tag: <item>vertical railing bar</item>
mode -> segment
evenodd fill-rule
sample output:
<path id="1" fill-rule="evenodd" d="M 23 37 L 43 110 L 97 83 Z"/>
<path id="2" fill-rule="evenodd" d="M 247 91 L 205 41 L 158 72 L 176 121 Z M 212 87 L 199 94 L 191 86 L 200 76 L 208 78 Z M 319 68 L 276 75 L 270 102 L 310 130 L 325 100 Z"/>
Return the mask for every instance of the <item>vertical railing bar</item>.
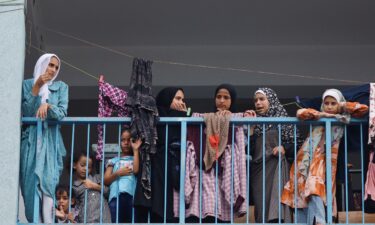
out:
<path id="1" fill-rule="evenodd" d="M 326 141 L 326 173 L 327 180 L 326 178 L 327 188 L 327 220 L 328 224 L 332 224 L 332 175 L 332 165 L 331 146 L 331 131 L 332 133 L 331 125 L 331 121 L 326 121 L 325 129 Z"/>
<path id="2" fill-rule="evenodd" d="M 119 179 L 115 179 L 117 180 L 117 190 L 118 190 L 116 194 L 116 223 L 118 223 L 119 211 L 119 193 L 120 195 L 119 190 L 120 190 L 119 187 L 119 183 L 120 183 Z M 119 165 L 118 169 L 122 169 L 120 167 L 120 162 L 121 160 L 120 155 L 120 151 L 122 151 L 121 146 L 121 124 L 119 124 L 118 129 L 118 144 L 120 148 L 118 150 L 117 154 L 119 161 Z M 133 207 L 132 210 L 133 212 Z"/>
<path id="3" fill-rule="evenodd" d="M 34 223 L 38 223 L 39 221 L 40 201 L 39 203 L 38 185 L 37 187 L 38 179 L 37 175 L 35 175 L 35 187 L 34 200 L 34 204 L 33 219 Z M 37 156 L 40 151 L 41 151 L 42 145 L 42 123 L 41 119 L 38 118 L 37 123 L 37 146 L 35 156 L 35 167 L 37 162 Z"/>
<path id="4" fill-rule="evenodd" d="M 309 132 L 310 130 L 309 135 L 309 163 L 310 165 L 312 160 L 313 154 L 313 148 L 312 144 L 313 146 L 312 135 L 312 125 L 310 122 L 309 129 L 310 129 Z"/>
<path id="5" fill-rule="evenodd" d="M 364 165 L 363 150 L 363 123 L 360 123 L 360 136 L 361 154 L 361 191 L 362 209 L 362 224 L 366 223 L 365 222 L 364 207 L 364 174 L 364 168 L 363 163 Z"/>
<path id="6" fill-rule="evenodd" d="M 166 223 L 166 216 L 167 198 L 167 183 L 168 175 L 167 177 L 168 160 L 168 128 L 168 123 L 167 122 L 166 127 L 165 148 L 165 164 L 164 162 L 165 170 L 165 176 L 164 174 L 165 179 L 164 184 L 164 223 Z"/>
<path id="7" fill-rule="evenodd" d="M 247 207 L 246 222 L 248 225 L 249 221 L 249 214 L 250 192 L 249 194 L 250 190 L 249 184 L 250 182 L 250 136 L 251 128 L 250 124 L 248 124 L 247 141 L 248 141 L 247 152 L 247 179 L 248 181 L 246 185 L 247 187 L 247 192 L 246 190 L 247 198 Z"/>
<path id="8" fill-rule="evenodd" d="M 185 190 L 184 185 L 185 177 L 186 161 L 187 133 L 187 123 L 186 121 L 182 121 L 181 124 L 181 158 L 180 177 L 180 218 L 179 222 L 183 224 L 184 222 L 185 224 L 185 203 L 184 194 Z"/>
<path id="9" fill-rule="evenodd" d="M 71 147 L 70 170 L 69 187 L 69 211 L 68 211 L 70 214 L 71 210 L 72 193 L 72 189 L 73 171 L 73 167 L 74 149 L 74 145 L 75 139 L 74 141 L 75 133 L 75 123 L 73 123 L 72 128 L 72 136 Z"/>
<path id="10" fill-rule="evenodd" d="M 52 218 L 53 224 L 55 224 L 56 208 L 56 191 L 55 194 L 53 196 L 53 205 Z M 59 131 L 58 126 L 60 125 L 56 124 L 55 133 L 55 156 L 57 156 L 57 152 L 58 146 L 57 148 L 58 142 L 58 129 Z M 58 178 L 56 177 L 54 177 L 55 185 L 55 191 L 58 184 Z M 54 167 L 54 171 L 56 172 L 56 168 L 57 162 L 56 163 L 55 161 Z M 58 160 L 57 157 L 55 159 L 56 161 Z"/>
<path id="11" fill-rule="evenodd" d="M 218 222 L 218 194 L 219 190 L 218 185 L 218 163 L 216 160 L 215 171 L 215 224 L 219 223 Z"/>
<path id="12" fill-rule="evenodd" d="M 87 126 L 87 139 L 86 156 L 86 180 L 88 177 L 88 170 L 89 154 L 90 137 L 90 123 L 88 123 Z M 84 223 L 86 223 L 87 219 L 87 193 L 88 191 L 86 187 L 85 190 L 85 197 L 84 214 Z M 104 147 L 104 144 L 103 145 Z"/>
<path id="13" fill-rule="evenodd" d="M 105 148 L 106 130 L 106 124 L 104 124 L 103 135 L 103 154 L 101 168 L 101 185 L 100 208 L 100 222 L 102 225 L 103 221 L 103 206 L 104 188 L 104 172 L 105 156 L 105 152 L 106 148 Z"/>
<path id="14" fill-rule="evenodd" d="M 200 127 L 200 160 L 199 177 L 199 200 L 200 198 L 199 205 L 199 215 L 200 213 L 199 219 L 199 223 L 202 223 L 202 190 L 203 186 L 202 181 L 202 176 L 203 172 L 202 165 L 202 153 L 203 147 L 202 149 L 203 143 L 203 125 L 201 122 Z"/>
<path id="15" fill-rule="evenodd" d="M 263 135 L 262 139 L 263 143 L 262 150 L 263 157 L 262 158 L 262 192 L 262 222 L 264 225 L 265 221 L 265 161 L 266 157 L 265 152 L 265 123 L 263 123 L 263 127 L 262 131 Z"/>
<path id="16" fill-rule="evenodd" d="M 296 124 L 294 124 L 294 212 L 295 218 L 294 222 L 297 223 L 298 219 L 297 206 L 297 171 L 297 134 L 296 129 L 297 131 Z"/>
<path id="17" fill-rule="evenodd" d="M 348 167 L 347 150 L 347 125 L 345 125 L 344 135 L 345 141 L 345 203 L 346 219 L 346 223 L 347 225 L 349 220 L 348 215 L 349 208 L 348 205 Z"/>
<path id="18" fill-rule="evenodd" d="M 232 124 L 232 135 L 231 152 L 231 186 L 231 190 L 230 207 L 231 211 L 229 212 L 231 213 L 230 220 L 232 224 L 234 221 L 233 217 L 234 193 L 234 161 L 235 163 L 234 156 L 235 158 L 234 149 L 234 145 L 235 141 L 234 139 L 235 135 L 234 134 L 235 130 L 234 128 L 234 124 Z M 218 159 L 217 162 L 218 164 Z"/>
<path id="19" fill-rule="evenodd" d="M 278 124 L 278 141 L 279 145 L 278 150 L 278 196 L 279 200 L 278 209 L 278 222 L 280 225 L 281 221 L 281 151 L 280 153 L 281 147 L 281 124 Z"/>

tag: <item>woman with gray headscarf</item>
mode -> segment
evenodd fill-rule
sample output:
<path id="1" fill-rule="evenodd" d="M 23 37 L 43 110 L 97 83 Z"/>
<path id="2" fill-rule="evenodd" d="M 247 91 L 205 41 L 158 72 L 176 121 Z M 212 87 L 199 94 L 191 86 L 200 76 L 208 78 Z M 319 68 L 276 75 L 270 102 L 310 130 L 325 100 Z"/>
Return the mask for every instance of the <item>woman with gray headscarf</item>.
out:
<path id="1" fill-rule="evenodd" d="M 285 155 L 293 155 L 294 139 L 294 130 L 293 125 L 287 124 L 282 124 L 279 135 L 279 129 L 277 124 L 265 124 L 265 127 L 261 124 L 252 128 L 253 139 L 254 141 L 251 147 L 252 156 L 250 177 L 251 187 L 253 194 L 252 198 L 255 206 L 255 219 L 257 223 L 264 222 L 264 223 L 273 222 L 291 222 L 291 213 L 289 208 L 280 203 L 280 199 L 279 188 L 281 194 L 282 188 L 288 179 L 289 166 Z M 288 117 L 286 110 L 281 104 L 275 92 L 269 88 L 259 88 L 254 94 L 255 111 L 249 110 L 245 112 L 245 116 L 268 117 Z M 265 187 L 263 187 L 263 172 L 265 175 Z M 263 194 L 266 198 L 263 206 Z M 281 183 L 279 187 L 279 174 L 281 174 L 280 181 Z M 263 171 L 263 162 L 266 169 Z M 265 144 L 263 141 L 263 135 L 265 139 Z M 278 140 L 280 135 L 281 143 Z M 280 218 L 279 215 L 279 206 L 280 207 Z M 262 148 L 264 143 L 265 149 Z M 262 157 L 264 153 L 265 158 Z M 279 173 L 279 166 L 281 170 Z"/>
<path id="2" fill-rule="evenodd" d="M 44 223 L 52 223 L 53 198 L 55 195 L 55 189 L 59 181 L 59 177 L 63 168 L 63 157 L 66 153 L 59 126 L 47 124 L 49 120 L 61 120 L 67 115 L 68 101 L 68 87 L 63 81 L 55 81 L 60 69 L 61 63 L 60 59 L 54 54 L 44 54 L 38 60 L 34 69 L 34 78 L 23 81 L 22 98 L 22 117 L 35 117 L 39 118 L 43 121 L 41 148 L 37 149 L 37 125 L 24 125 L 22 128 L 20 155 L 20 184 L 25 206 L 25 213 L 28 221 L 32 222 L 34 211 L 34 201 L 42 201 L 42 214 Z M 36 191 L 39 199 L 34 199 Z"/>

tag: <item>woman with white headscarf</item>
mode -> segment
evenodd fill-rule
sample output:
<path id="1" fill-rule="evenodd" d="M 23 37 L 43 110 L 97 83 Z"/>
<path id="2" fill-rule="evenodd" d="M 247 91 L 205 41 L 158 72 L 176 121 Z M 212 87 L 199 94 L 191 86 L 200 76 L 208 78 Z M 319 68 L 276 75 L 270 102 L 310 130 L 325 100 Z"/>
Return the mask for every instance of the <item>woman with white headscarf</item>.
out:
<path id="1" fill-rule="evenodd" d="M 53 205 L 53 198 L 55 194 L 55 189 L 59 181 L 59 177 L 63 168 L 63 157 L 66 153 L 59 126 L 48 124 L 47 120 L 61 120 L 67 115 L 68 101 L 68 85 L 61 81 L 55 81 L 60 69 L 60 59 L 54 54 L 44 54 L 38 60 L 34 69 L 34 78 L 23 81 L 22 98 L 22 117 L 36 117 L 43 120 L 42 137 L 41 149 L 37 149 L 37 127 L 34 125 L 24 125 L 22 128 L 20 156 L 20 184 L 25 206 L 25 213 L 27 218 L 30 223 L 33 219 L 34 207 L 35 193 L 37 191 L 39 199 L 42 203 L 42 215 L 44 223 L 53 223 L 52 215 Z M 41 221 L 32 221 L 36 223 Z"/>
<path id="2" fill-rule="evenodd" d="M 336 215 L 337 209 L 335 194 L 336 192 L 336 176 L 338 152 L 340 141 L 344 133 L 344 126 L 340 125 L 333 125 L 331 129 L 331 147 L 332 187 L 332 203 L 326 203 L 326 162 L 325 129 L 323 125 L 313 126 L 313 129 L 298 152 L 296 158 L 297 168 L 295 168 L 293 163 L 290 172 L 290 179 L 284 187 L 282 195 L 281 202 L 293 208 L 298 208 L 297 213 L 297 223 L 317 224 L 325 224 L 325 209 L 323 205 L 332 204 L 333 208 L 333 215 Z M 341 92 L 336 89 L 328 89 L 323 94 L 322 99 L 321 112 L 310 108 L 297 110 L 297 117 L 301 120 L 316 120 L 322 118 L 335 118 L 344 123 L 349 123 L 351 117 L 360 117 L 368 112 L 368 106 L 355 102 L 347 102 Z M 310 148 L 314 151 L 311 158 L 309 154 Z M 294 189 L 294 183 L 296 179 L 297 185 L 297 190 Z M 297 177 L 294 177 L 296 169 Z"/>

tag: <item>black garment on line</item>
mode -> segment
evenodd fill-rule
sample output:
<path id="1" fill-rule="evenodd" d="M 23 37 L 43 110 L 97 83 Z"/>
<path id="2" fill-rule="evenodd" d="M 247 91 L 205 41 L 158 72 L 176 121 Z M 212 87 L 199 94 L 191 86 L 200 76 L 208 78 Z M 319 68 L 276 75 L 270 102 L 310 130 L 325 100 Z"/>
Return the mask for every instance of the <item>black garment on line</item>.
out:
<path id="1" fill-rule="evenodd" d="M 140 148 L 140 162 L 141 167 L 138 176 L 134 203 L 145 206 L 149 205 L 148 201 L 151 197 L 151 154 L 155 154 L 157 150 L 156 147 L 157 137 L 156 124 L 158 120 L 158 115 L 156 106 L 156 102 L 151 92 L 152 82 L 152 73 L 151 68 L 152 62 L 136 58 L 133 61 L 133 69 L 130 83 L 130 87 L 126 104 L 131 114 L 131 133 L 132 137 L 137 137 L 142 139 L 143 143 Z M 139 192 L 143 193 L 143 196 L 139 194 Z"/>

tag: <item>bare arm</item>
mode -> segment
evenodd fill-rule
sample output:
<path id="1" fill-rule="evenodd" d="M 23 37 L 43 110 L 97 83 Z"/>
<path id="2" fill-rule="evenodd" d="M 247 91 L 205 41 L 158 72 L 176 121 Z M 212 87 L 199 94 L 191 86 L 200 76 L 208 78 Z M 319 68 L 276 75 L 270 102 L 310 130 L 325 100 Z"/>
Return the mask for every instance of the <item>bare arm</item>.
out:
<path id="1" fill-rule="evenodd" d="M 134 156 L 133 167 L 133 173 L 136 174 L 139 172 L 139 149 L 142 143 L 141 139 L 137 139 L 136 142 L 131 142 L 132 147 Z"/>
<path id="2" fill-rule="evenodd" d="M 117 177 L 118 177 L 116 173 L 113 173 L 113 166 L 111 165 L 107 167 L 104 175 L 104 184 L 108 186 L 112 184 L 113 181 L 117 179 Z"/>

